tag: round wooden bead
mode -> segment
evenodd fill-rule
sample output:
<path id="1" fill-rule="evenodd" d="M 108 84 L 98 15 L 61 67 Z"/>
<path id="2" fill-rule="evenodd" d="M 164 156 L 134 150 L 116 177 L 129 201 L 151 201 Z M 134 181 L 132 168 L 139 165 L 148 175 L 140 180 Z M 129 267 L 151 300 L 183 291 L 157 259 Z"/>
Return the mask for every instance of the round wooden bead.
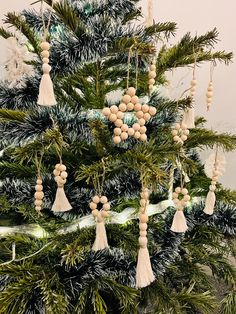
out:
<path id="1" fill-rule="evenodd" d="M 142 107 L 143 106 L 139 103 L 136 103 L 134 106 L 134 110 L 137 111 L 141 111 Z"/>
<path id="2" fill-rule="evenodd" d="M 140 129 L 140 124 L 136 123 L 134 123 L 132 127 L 134 130 L 135 131 L 139 131 Z"/>
<path id="3" fill-rule="evenodd" d="M 136 96 L 132 96 L 130 103 L 131 101 L 134 105 L 135 104 L 139 102 L 139 97 L 135 95 Z"/>
<path id="4" fill-rule="evenodd" d="M 94 202 L 90 202 L 89 206 L 91 210 L 93 210 L 97 209 L 97 204 Z"/>
<path id="5" fill-rule="evenodd" d="M 145 113 L 143 117 L 144 120 L 146 121 L 150 120 L 151 116 L 149 113 Z"/>
<path id="6" fill-rule="evenodd" d="M 115 136 L 113 137 L 113 141 L 115 144 L 119 144 L 121 141 L 121 137 L 119 136 Z"/>
<path id="7" fill-rule="evenodd" d="M 149 114 L 152 116 L 156 115 L 157 109 L 155 107 L 151 106 L 150 108 L 149 106 Z"/>
<path id="8" fill-rule="evenodd" d="M 117 119 L 117 115 L 113 113 L 111 115 L 110 113 L 109 119 L 111 122 L 115 122 Z"/>
<path id="9" fill-rule="evenodd" d="M 181 125 L 182 130 L 186 130 L 187 129 L 187 125 L 183 123 Z"/>
<path id="10" fill-rule="evenodd" d="M 148 215 L 144 213 L 140 213 L 139 215 L 139 219 L 141 223 L 147 223 L 148 221 Z"/>
<path id="11" fill-rule="evenodd" d="M 151 78 L 151 80 L 150 78 L 148 82 L 149 84 L 150 85 L 154 85 L 155 83 L 155 79 Z"/>
<path id="12" fill-rule="evenodd" d="M 147 141 L 147 136 L 144 132 L 144 134 L 141 134 L 139 139 L 141 139 L 139 140 L 143 142 Z"/>
<path id="13" fill-rule="evenodd" d="M 55 169 L 59 171 L 60 171 L 60 166 L 62 165 L 58 163 L 58 164 L 55 165 Z"/>
<path id="14" fill-rule="evenodd" d="M 154 88 L 154 85 L 149 85 L 149 89 L 151 92 Z"/>
<path id="15" fill-rule="evenodd" d="M 43 63 L 48 64 L 49 62 L 49 58 L 44 58 L 42 59 Z"/>
<path id="16" fill-rule="evenodd" d="M 134 134 L 134 138 L 137 139 L 139 139 L 141 135 L 139 131 L 136 131 Z"/>
<path id="17" fill-rule="evenodd" d="M 120 103 L 119 105 L 119 109 L 120 111 L 125 112 L 127 109 L 127 105 L 124 103 Z"/>
<path id="18" fill-rule="evenodd" d="M 42 179 L 38 178 L 36 181 L 37 185 L 42 185 Z"/>
<path id="19" fill-rule="evenodd" d="M 181 188 L 180 187 L 176 187 L 175 190 L 175 192 L 179 194 L 180 192 L 181 194 Z"/>
<path id="20" fill-rule="evenodd" d="M 53 175 L 55 176 L 59 176 L 60 175 L 60 171 L 56 169 L 53 170 Z"/>
<path id="21" fill-rule="evenodd" d="M 131 96 L 127 94 L 122 97 L 122 101 L 126 104 L 129 104 L 127 103 L 131 102 Z"/>
<path id="22" fill-rule="evenodd" d="M 177 123 L 175 125 L 175 129 L 178 130 L 179 130 L 181 126 L 179 125 L 181 124 Z"/>
<path id="23" fill-rule="evenodd" d="M 40 48 L 43 50 L 47 50 L 47 52 L 50 48 L 50 44 L 47 42 L 43 42 L 40 44 Z"/>
<path id="24" fill-rule="evenodd" d="M 180 202 L 181 201 L 177 198 L 174 198 L 173 200 L 174 204 L 178 206 L 178 205 Z"/>
<path id="25" fill-rule="evenodd" d="M 149 112 L 149 108 L 150 109 L 148 105 L 147 104 L 143 104 L 145 105 L 142 105 L 142 109 L 141 110 L 145 113 Z"/>
<path id="26" fill-rule="evenodd" d="M 211 185 L 216 185 L 217 181 L 212 180 L 211 183 Z"/>
<path id="27" fill-rule="evenodd" d="M 110 210 L 110 203 L 108 202 L 103 205 L 103 210 L 107 211 Z"/>
<path id="28" fill-rule="evenodd" d="M 59 182 L 61 178 L 59 174 L 58 176 L 55 176 L 54 179 L 57 183 Z"/>
<path id="29" fill-rule="evenodd" d="M 137 111 L 136 114 L 136 116 L 138 119 L 143 118 L 144 114 L 143 111 Z"/>
<path id="30" fill-rule="evenodd" d="M 41 192 L 36 192 L 34 195 L 35 199 L 40 200 L 42 200 L 44 196 L 44 194 L 41 190 Z"/>
<path id="31" fill-rule="evenodd" d="M 43 188 L 42 184 L 37 184 L 35 187 L 36 192 L 40 192 L 44 189 Z"/>
<path id="32" fill-rule="evenodd" d="M 139 225 L 139 229 L 142 231 L 146 231 L 147 229 L 147 223 L 140 223 Z"/>
<path id="33" fill-rule="evenodd" d="M 195 79 L 194 78 L 191 82 L 191 86 L 196 86 L 197 84 L 197 80 Z"/>
<path id="34" fill-rule="evenodd" d="M 126 132 L 122 132 L 120 136 L 122 140 L 126 140 L 128 137 L 128 133 Z"/>
<path id="35" fill-rule="evenodd" d="M 129 87 L 127 91 L 127 94 L 132 97 L 133 95 L 134 97 L 136 93 L 136 89 L 133 87 Z"/>
<path id="36" fill-rule="evenodd" d="M 141 237 L 140 235 L 139 240 L 139 245 L 142 247 L 146 247 L 148 242 L 147 239 L 147 237 Z"/>
<path id="37" fill-rule="evenodd" d="M 129 128 L 128 130 L 128 134 L 129 136 L 133 136 L 135 132 L 133 128 Z"/>
<path id="38" fill-rule="evenodd" d="M 174 131 L 173 129 L 171 133 L 174 137 L 175 136 L 178 134 L 178 131 L 174 129 Z"/>
<path id="39" fill-rule="evenodd" d="M 150 69 L 151 71 L 155 71 L 156 69 L 156 65 L 152 64 L 150 67 Z"/>
<path id="40" fill-rule="evenodd" d="M 218 176 L 213 176 L 212 179 L 214 181 L 218 181 Z"/>
<path id="41" fill-rule="evenodd" d="M 93 203 L 97 204 L 100 203 L 100 197 L 97 195 L 95 195 L 92 199 Z"/>
<path id="42" fill-rule="evenodd" d="M 60 164 L 61 165 L 57 168 L 62 172 L 63 171 L 66 171 L 66 166 L 62 164 Z"/>
<path id="43" fill-rule="evenodd" d="M 145 126 L 141 126 L 139 132 L 142 134 L 146 133 L 147 129 Z"/>
<path id="44" fill-rule="evenodd" d="M 185 141 L 187 140 L 187 136 L 183 134 L 182 136 L 181 134 L 181 138 L 184 142 Z"/>
<path id="45" fill-rule="evenodd" d="M 148 75 L 149 79 L 155 79 L 156 77 L 156 72 L 154 71 L 150 71 Z"/>
<path id="46" fill-rule="evenodd" d="M 127 124 L 123 124 L 121 127 L 121 129 L 123 132 L 127 132 L 129 127 L 128 126 Z"/>
<path id="47" fill-rule="evenodd" d="M 35 210 L 37 211 L 41 211 L 42 207 L 40 206 L 35 206 Z"/>
<path id="48" fill-rule="evenodd" d="M 121 128 L 115 128 L 114 131 L 114 135 L 118 136 L 122 133 Z"/>
<path id="49" fill-rule="evenodd" d="M 188 136 L 190 133 L 191 132 L 187 129 L 185 130 L 183 130 L 183 134 Z"/>
<path id="50" fill-rule="evenodd" d="M 117 119 L 123 119 L 124 117 L 124 113 L 120 111 L 118 111 L 116 115 L 117 117 Z"/>
<path id="51" fill-rule="evenodd" d="M 191 199 L 189 195 L 184 195 L 184 198 L 183 199 L 187 202 L 191 200 L 189 199 Z"/>
<path id="52" fill-rule="evenodd" d="M 123 121 L 121 119 L 117 119 L 114 123 L 116 127 L 121 127 L 123 125 Z"/>
<path id="53" fill-rule="evenodd" d="M 130 103 L 127 104 L 127 109 L 128 111 L 132 111 L 134 108 L 134 104 L 130 102 Z"/>
<path id="54" fill-rule="evenodd" d="M 48 64 L 44 63 L 42 66 L 43 73 L 45 74 L 49 74 L 51 70 L 51 66 Z"/>
<path id="55" fill-rule="evenodd" d="M 208 86 L 208 89 L 206 89 L 210 92 L 214 91 L 213 90 L 213 86 Z"/>
<path id="56" fill-rule="evenodd" d="M 137 120 L 139 121 L 138 122 L 140 126 L 144 126 L 146 121 L 142 118 Z"/>
<path id="57" fill-rule="evenodd" d="M 116 114 L 118 111 L 119 110 L 117 106 L 116 105 L 112 105 L 110 108 L 111 113 L 112 113 Z"/>
<path id="58" fill-rule="evenodd" d="M 172 198 L 174 199 L 178 198 L 178 193 L 174 192 L 172 194 Z"/>
<path id="59" fill-rule="evenodd" d="M 108 211 L 103 211 L 102 209 L 101 214 L 101 216 L 104 218 L 108 218 L 110 214 Z"/>
<path id="60" fill-rule="evenodd" d="M 49 58 L 49 52 L 46 50 L 42 51 L 41 54 L 42 58 Z"/>
<path id="61" fill-rule="evenodd" d="M 206 94 L 206 95 L 208 98 L 212 98 L 213 94 L 213 92 L 212 91 L 208 91 Z"/>
<path id="62" fill-rule="evenodd" d="M 175 142 L 179 142 L 181 140 L 179 136 L 177 135 L 173 137 L 173 139 Z"/>
<path id="63" fill-rule="evenodd" d="M 106 196 L 101 196 L 100 201 L 103 205 L 104 204 L 108 202 L 108 200 Z"/>
<path id="64" fill-rule="evenodd" d="M 97 217 L 99 213 L 100 212 L 96 209 L 92 210 L 92 215 L 95 217 Z"/>
<path id="65" fill-rule="evenodd" d="M 63 179 L 66 179 L 68 177 L 68 173 L 66 171 L 62 171 L 60 175 Z"/>
<path id="66" fill-rule="evenodd" d="M 147 235 L 147 231 L 140 231 L 140 236 L 142 237 L 146 237 Z"/>
<path id="67" fill-rule="evenodd" d="M 104 116 L 108 116 L 112 113 L 111 112 L 110 108 L 106 107 L 104 108 L 103 108 L 102 112 Z"/>
<path id="68" fill-rule="evenodd" d="M 36 199 L 34 202 L 35 206 L 41 206 L 42 204 L 42 200 Z"/>

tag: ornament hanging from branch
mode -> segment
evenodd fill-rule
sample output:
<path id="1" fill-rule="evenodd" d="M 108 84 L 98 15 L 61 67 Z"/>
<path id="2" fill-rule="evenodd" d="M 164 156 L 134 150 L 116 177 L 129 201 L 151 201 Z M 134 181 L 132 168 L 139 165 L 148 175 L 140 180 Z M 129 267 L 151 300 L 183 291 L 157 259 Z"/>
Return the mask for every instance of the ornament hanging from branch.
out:
<path id="1" fill-rule="evenodd" d="M 29 52 L 25 44 L 24 43 L 20 43 L 20 40 L 15 37 L 9 37 L 7 39 L 8 57 L 6 61 L 5 62 L 5 67 L 6 71 L 5 75 L 5 79 L 10 83 L 9 86 L 11 88 L 24 86 L 24 79 L 34 74 L 34 70 L 32 65 L 26 63 L 34 60 L 33 54 Z"/>
<path id="2" fill-rule="evenodd" d="M 219 178 L 219 176 L 223 174 L 225 170 L 225 166 L 226 162 L 224 155 L 220 155 L 217 149 L 215 153 L 210 155 L 208 159 L 206 160 L 204 168 L 206 174 L 210 179 L 211 177 L 211 184 L 209 187 L 209 191 L 207 195 L 204 210 L 203 210 L 206 214 L 211 215 L 213 214 L 216 200 L 215 192 L 216 188 L 216 184 Z"/>
<path id="3" fill-rule="evenodd" d="M 52 2 L 47 25 L 46 25 L 44 17 L 43 6 L 43 2 L 45 1 L 41 0 L 41 12 L 42 16 L 43 26 L 44 33 L 42 42 L 40 46 L 42 50 L 41 54 L 43 63 L 42 67 L 43 73 L 40 84 L 39 89 L 38 104 L 44 106 L 51 106 L 56 105 L 56 100 L 55 98 L 53 84 L 50 75 L 51 67 L 49 64 L 49 55 L 50 45 L 47 41 L 48 34 L 53 8 L 53 0 L 52 1 Z"/>
<path id="4" fill-rule="evenodd" d="M 150 94 L 153 91 L 155 83 L 155 79 L 157 75 L 156 72 L 156 67 L 155 62 L 156 60 L 154 59 L 151 64 L 149 69 L 148 78 L 149 78 L 148 82 Z"/>
<path id="5" fill-rule="evenodd" d="M 207 110 L 208 111 L 209 111 L 212 104 L 213 90 L 213 74 L 214 68 L 214 64 L 212 61 L 210 68 L 210 82 L 209 82 L 206 94 Z"/>
<path id="6" fill-rule="evenodd" d="M 43 155 L 44 155 L 44 151 L 43 150 L 39 152 L 36 152 L 35 157 L 35 163 L 37 171 L 37 178 L 36 182 L 34 198 L 36 200 L 34 201 L 35 209 L 38 213 L 39 215 L 43 215 L 41 213 L 44 195 L 43 191 L 42 178 L 41 171 Z"/>
<path id="7" fill-rule="evenodd" d="M 176 208 L 176 212 L 171 226 L 171 230 L 174 232 L 181 233 L 187 231 L 188 228 L 185 216 L 184 215 L 183 211 L 185 207 L 190 200 L 190 197 L 186 188 L 178 187 L 177 187 L 172 195 L 173 199 L 173 201 L 175 204 Z"/>
<path id="8" fill-rule="evenodd" d="M 174 129 L 172 131 L 173 140 L 178 144 L 179 144 L 183 145 L 184 143 L 187 139 L 190 132 L 189 131 L 186 124 L 182 123 L 181 124 L 177 123 L 176 122 Z"/>
<path id="9" fill-rule="evenodd" d="M 147 286 L 156 279 L 155 278 L 155 277 L 152 270 L 149 253 L 147 246 L 148 241 L 147 238 L 147 224 L 148 220 L 147 207 L 149 203 L 149 193 L 148 189 L 143 187 L 141 192 L 140 194 L 141 198 L 140 202 L 139 223 L 140 234 L 139 239 L 139 244 L 140 248 L 139 248 L 137 265 L 136 272 L 136 287 L 138 288 L 142 288 Z"/>

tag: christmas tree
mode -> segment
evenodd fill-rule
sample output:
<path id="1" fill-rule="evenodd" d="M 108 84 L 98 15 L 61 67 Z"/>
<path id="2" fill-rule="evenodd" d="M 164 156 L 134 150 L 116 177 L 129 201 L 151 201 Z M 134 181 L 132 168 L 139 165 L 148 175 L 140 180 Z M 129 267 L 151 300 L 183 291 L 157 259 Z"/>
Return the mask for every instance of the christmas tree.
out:
<path id="1" fill-rule="evenodd" d="M 230 64 L 232 53 L 213 50 L 218 38 L 217 29 L 193 37 L 188 33 L 176 45 L 168 45 L 168 39 L 176 33 L 176 23 L 157 23 L 149 19 L 145 25 L 140 23 L 142 13 L 137 0 L 92 0 L 47 2 L 49 8 L 40 14 L 30 9 L 19 14 L 7 13 L 5 22 L 18 30 L 16 37 L 23 36 L 25 49 L 35 58 L 25 58 L 20 44 L 9 29 L 1 28 L 0 35 L 14 43 L 15 57 L 20 50 L 21 59 L 12 59 L 6 70 L 11 72 L 0 85 L 0 127 L 1 149 L 0 172 L 1 176 L 0 195 L 0 313 L 61 313 L 214 313 L 236 313 L 235 270 L 228 259 L 235 255 L 236 207 L 236 193 L 225 188 L 217 182 L 224 166 L 222 152 L 236 149 L 236 136 L 206 129 L 204 117 L 193 119 L 196 67 L 203 62 Z M 169 99 L 160 92 L 167 83 L 166 73 L 178 67 L 193 67 L 193 76 L 189 90 L 178 100 Z M 199 157 L 199 151 L 210 147 L 214 152 L 204 167 Z M 210 81 L 207 91 L 207 106 L 211 106 L 213 85 Z M 214 287 L 221 281 L 226 295 L 220 295 Z M 31 70 L 24 72 L 22 65 L 29 65 Z"/>

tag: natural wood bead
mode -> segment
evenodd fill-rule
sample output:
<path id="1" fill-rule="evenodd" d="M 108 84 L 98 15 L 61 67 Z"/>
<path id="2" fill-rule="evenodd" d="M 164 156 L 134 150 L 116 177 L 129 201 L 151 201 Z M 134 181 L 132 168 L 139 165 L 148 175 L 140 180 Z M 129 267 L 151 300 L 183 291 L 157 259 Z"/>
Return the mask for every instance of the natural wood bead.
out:
<path id="1" fill-rule="evenodd" d="M 144 213 L 140 213 L 139 216 L 139 221 L 142 223 L 147 223 L 148 221 L 148 215 Z"/>
<path id="2" fill-rule="evenodd" d="M 137 111 L 136 114 L 136 116 L 138 119 L 143 118 L 144 114 L 143 111 Z"/>
<path id="3" fill-rule="evenodd" d="M 42 179 L 38 178 L 36 181 L 37 185 L 42 185 Z"/>
<path id="4" fill-rule="evenodd" d="M 141 134 L 139 139 L 141 139 L 139 140 L 143 142 L 147 141 L 147 136 L 144 132 L 144 134 Z"/>
<path id="5" fill-rule="evenodd" d="M 147 104 L 143 104 L 145 105 L 142 105 L 142 109 L 141 110 L 145 113 L 149 112 L 149 108 L 150 109 L 148 105 Z"/>
<path id="6" fill-rule="evenodd" d="M 139 225 L 139 229 L 142 231 L 146 231 L 147 229 L 147 223 L 140 223 Z"/>
<path id="7" fill-rule="evenodd" d="M 59 176 L 60 175 L 60 171 L 56 169 L 53 170 L 53 175 L 55 176 Z"/>
<path id="8" fill-rule="evenodd" d="M 130 103 L 127 104 L 127 109 L 128 111 L 132 111 L 134 108 L 134 104 L 130 102 Z"/>
<path id="9" fill-rule="evenodd" d="M 126 132 L 122 132 L 120 136 L 122 140 L 124 140 L 128 139 L 128 133 Z"/>
<path id="10" fill-rule="evenodd" d="M 42 209 L 42 207 L 40 206 L 35 206 L 35 210 L 37 211 L 41 211 Z"/>
<path id="11" fill-rule="evenodd" d="M 43 187 L 42 184 L 37 184 L 35 187 L 36 192 L 39 192 L 43 191 Z"/>
<path id="12" fill-rule="evenodd" d="M 116 105 L 112 105 L 110 108 L 111 113 L 117 114 L 118 110 L 119 110 L 117 106 Z"/>
<path id="13" fill-rule="evenodd" d="M 110 203 L 108 202 L 103 205 L 103 210 L 107 211 L 110 210 Z"/>
<path id="14" fill-rule="evenodd" d="M 147 237 L 141 237 L 140 235 L 139 240 L 139 245 L 142 247 L 146 247 L 148 242 L 147 239 Z"/>
<path id="15" fill-rule="evenodd" d="M 206 94 L 206 95 L 208 98 L 212 98 L 213 94 L 213 92 L 212 91 L 208 91 Z"/>
<path id="16" fill-rule="evenodd" d="M 96 209 L 92 210 L 92 215 L 95 217 L 97 217 L 99 213 L 100 212 Z"/>
<path id="17" fill-rule="evenodd" d="M 194 78 L 191 82 L 191 86 L 196 86 L 197 84 L 197 80 L 195 79 Z"/>
<path id="18" fill-rule="evenodd" d="M 187 140 L 187 136 L 183 134 L 182 136 L 181 134 L 181 138 L 184 142 L 185 141 Z"/>
<path id="19" fill-rule="evenodd" d="M 184 195 L 184 198 L 183 199 L 187 202 L 191 200 L 189 199 L 191 199 L 189 195 Z"/>
<path id="20" fill-rule="evenodd" d="M 49 58 L 44 58 L 42 59 L 43 63 L 48 64 L 49 62 Z"/>
<path id="21" fill-rule="evenodd" d="M 119 109 L 120 111 L 125 112 L 127 109 L 127 105 L 124 103 L 120 103 L 119 105 Z"/>
<path id="22" fill-rule="evenodd" d="M 123 119 L 124 117 L 124 113 L 120 111 L 118 111 L 116 115 L 117 117 L 117 119 Z"/>
<path id="23" fill-rule="evenodd" d="M 121 141 L 121 137 L 119 136 L 115 136 L 113 137 L 113 141 L 115 144 L 119 144 Z"/>
<path id="24" fill-rule="evenodd" d="M 181 201 L 177 198 L 174 198 L 173 201 L 175 205 L 178 205 L 180 202 Z"/>
<path id="25" fill-rule="evenodd" d="M 103 205 L 104 204 L 108 202 L 108 200 L 106 196 L 101 196 L 100 201 Z"/>
<path id="26" fill-rule="evenodd" d="M 187 129 L 187 125 L 183 123 L 181 125 L 182 130 L 186 130 Z"/>
<path id="27" fill-rule="evenodd" d="M 150 67 L 150 69 L 151 71 L 155 71 L 156 69 L 156 65 L 152 64 Z"/>
<path id="28" fill-rule="evenodd" d="M 190 133 L 191 132 L 187 129 L 188 130 L 183 130 L 183 134 L 188 136 Z"/>
<path id="29" fill-rule="evenodd" d="M 142 118 L 140 119 L 138 119 L 138 124 L 139 122 L 140 126 L 144 126 L 146 121 Z"/>
<path id="30" fill-rule="evenodd" d="M 207 97 L 207 103 L 212 103 L 212 98 L 211 97 Z"/>
<path id="31" fill-rule="evenodd" d="M 150 71 L 148 75 L 149 79 L 155 79 L 156 77 L 156 72 L 154 71 Z"/>
<path id="32" fill-rule="evenodd" d="M 144 120 L 146 121 L 150 120 L 151 116 L 149 113 L 145 113 L 143 117 Z"/>
<path id="33" fill-rule="evenodd" d="M 68 173 L 66 171 L 62 171 L 60 175 L 63 179 L 66 179 L 68 177 Z"/>
<path id="34" fill-rule="evenodd" d="M 141 111 L 142 107 L 143 106 L 139 103 L 136 103 L 134 106 L 134 110 L 137 111 Z"/>
<path id="35" fill-rule="evenodd" d="M 43 202 L 41 201 L 43 200 L 36 199 L 34 202 L 35 206 L 41 206 Z"/>
<path id="36" fill-rule="evenodd" d="M 142 134 L 146 133 L 147 129 L 145 126 L 141 126 L 139 132 Z"/>
<path id="37" fill-rule="evenodd" d="M 41 57 L 44 58 L 49 58 L 49 52 L 47 50 L 43 50 L 41 53 Z"/>
<path id="38" fill-rule="evenodd" d="M 181 191 L 181 192 L 183 195 L 187 195 L 188 194 L 188 190 L 185 188 L 184 187 Z"/>
<path id="39" fill-rule="evenodd" d="M 45 41 L 40 44 L 40 48 L 43 50 L 47 50 L 47 52 L 50 48 L 50 44 L 47 42 Z"/>
<path id="40" fill-rule="evenodd" d="M 211 183 L 211 185 L 216 185 L 217 183 L 217 181 L 212 180 Z"/>
<path id="41" fill-rule="evenodd" d="M 35 199 L 38 200 L 42 200 L 44 196 L 44 194 L 41 190 L 41 192 L 36 192 L 34 195 Z"/>
<path id="42" fill-rule="evenodd" d="M 206 89 L 210 92 L 214 91 L 213 90 L 213 86 L 208 86 L 208 89 Z"/>
<path id="43" fill-rule="evenodd" d="M 104 218 L 108 218 L 110 214 L 108 211 L 103 211 L 102 209 L 101 214 L 101 216 Z"/>
<path id="44" fill-rule="evenodd" d="M 140 124 L 136 123 L 134 123 L 132 127 L 134 130 L 135 131 L 139 131 L 140 129 Z"/>
<path id="45" fill-rule="evenodd" d="M 60 166 L 62 165 L 58 163 L 58 164 L 55 165 L 55 169 L 59 171 L 60 171 Z"/>
<path id="46" fill-rule="evenodd" d="M 129 127 L 128 126 L 127 124 L 123 124 L 121 127 L 121 129 L 123 132 L 127 132 Z"/>
<path id="47" fill-rule="evenodd" d="M 179 125 L 181 124 L 177 123 L 175 125 L 175 129 L 178 130 L 179 130 L 181 126 Z"/>
<path id="48" fill-rule="evenodd" d="M 66 171 L 66 166 L 62 164 L 60 164 L 60 167 L 59 165 L 58 170 L 60 170 L 62 173 L 62 171 Z"/>
<path id="49" fill-rule="evenodd" d="M 155 107 L 151 106 L 150 108 L 149 106 L 149 114 L 152 116 L 156 115 L 157 109 Z"/>
<path id="50" fill-rule="evenodd" d="M 114 131 L 114 135 L 115 135 L 119 136 L 122 132 L 121 128 L 115 128 Z"/>
<path id="51" fill-rule="evenodd" d="M 148 82 L 149 84 L 150 85 L 154 85 L 155 83 L 155 79 L 151 78 L 151 80 L 150 78 Z"/>
<path id="52" fill-rule="evenodd" d="M 123 121 L 121 119 L 117 119 L 114 123 L 116 127 L 121 127 L 123 125 Z"/>
<path id="53" fill-rule="evenodd" d="M 146 237 L 147 235 L 147 231 L 140 231 L 140 236 L 142 237 Z"/>
<path id="54" fill-rule="evenodd" d="M 129 87 L 127 91 L 127 94 L 132 97 L 133 95 L 134 97 L 136 93 L 136 89 L 133 87 Z"/>
<path id="55" fill-rule="evenodd" d="M 100 197 L 97 195 L 95 195 L 92 199 L 93 203 L 97 204 L 100 203 Z"/>
<path id="56" fill-rule="evenodd" d="M 218 176 L 213 176 L 212 179 L 214 181 L 218 181 Z"/>
<path id="57" fill-rule="evenodd" d="M 178 193 L 174 192 L 172 194 L 172 198 L 175 199 L 179 198 L 178 197 Z"/>
<path id="58" fill-rule="evenodd" d="M 134 134 L 134 138 L 137 139 L 139 139 L 141 135 L 139 131 L 136 131 Z"/>
<path id="59" fill-rule="evenodd" d="M 179 194 L 180 192 L 181 194 L 181 188 L 180 187 L 176 187 L 175 190 L 175 192 Z"/>
<path id="60" fill-rule="evenodd" d="M 129 128 L 128 130 L 128 134 L 129 136 L 133 136 L 135 132 L 136 131 L 132 128 Z"/>
<path id="61" fill-rule="evenodd" d="M 111 122 L 115 122 L 117 119 L 117 115 L 112 113 L 109 117 L 109 119 Z"/>
<path id="62" fill-rule="evenodd" d="M 91 210 L 93 210 L 97 209 L 97 203 L 93 202 L 90 202 L 89 206 Z"/>
<path id="63" fill-rule="evenodd" d="M 102 112 L 104 116 L 108 116 L 107 117 L 111 114 L 111 112 L 110 108 L 106 107 L 104 108 L 103 108 Z"/>
<path id="64" fill-rule="evenodd" d="M 177 135 L 173 137 L 173 139 L 175 142 L 179 142 L 181 140 L 179 136 Z"/>
<path id="65" fill-rule="evenodd" d="M 174 129 L 174 130 L 171 131 L 171 133 L 174 137 L 175 136 L 178 134 L 178 131 Z"/>
<path id="66" fill-rule="evenodd" d="M 122 97 L 122 102 L 124 102 L 125 104 L 129 104 L 127 103 L 131 102 L 131 96 L 127 94 Z"/>
<path id="67" fill-rule="evenodd" d="M 139 102 L 139 97 L 135 95 L 136 96 L 132 96 L 130 103 L 131 101 L 134 105 L 135 104 Z"/>

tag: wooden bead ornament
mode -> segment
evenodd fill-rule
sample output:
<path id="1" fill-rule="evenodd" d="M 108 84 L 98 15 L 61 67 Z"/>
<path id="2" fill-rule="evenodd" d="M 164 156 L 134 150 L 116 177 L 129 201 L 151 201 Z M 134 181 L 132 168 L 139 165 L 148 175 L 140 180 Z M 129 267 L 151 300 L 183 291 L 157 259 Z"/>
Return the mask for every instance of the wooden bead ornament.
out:
<path id="1" fill-rule="evenodd" d="M 172 195 L 173 201 L 176 207 L 176 213 L 175 213 L 171 228 L 172 231 L 175 232 L 180 233 L 185 232 L 188 228 L 185 216 L 184 215 L 183 210 L 187 204 L 190 200 L 190 197 L 186 188 L 177 187 Z"/>
<path id="2" fill-rule="evenodd" d="M 225 170 L 225 165 L 226 163 L 224 155 L 220 155 L 217 151 L 216 153 L 210 155 L 208 159 L 206 161 L 204 167 L 205 172 L 208 177 L 211 178 L 211 185 L 209 186 L 209 190 L 206 199 L 205 206 L 203 210 L 207 215 L 212 215 L 214 211 L 215 201 L 216 203 L 216 198 L 215 194 L 216 186 L 219 176 L 223 174 Z"/>
<path id="3" fill-rule="evenodd" d="M 93 215 L 96 221 L 96 238 L 92 248 L 95 251 L 102 250 L 109 247 L 108 244 L 105 226 L 104 221 L 104 219 L 109 217 L 110 204 L 106 196 L 99 196 L 97 195 L 93 197 L 92 201 L 89 205 Z M 99 202 L 102 206 L 101 210 L 98 210 L 98 206 Z"/>
<path id="4" fill-rule="evenodd" d="M 141 197 L 140 201 L 139 224 L 140 233 L 139 240 L 139 244 L 140 248 L 139 248 L 137 265 L 136 272 L 136 287 L 138 288 L 142 288 L 147 286 L 156 279 L 155 278 L 155 277 L 152 270 L 149 253 L 147 246 L 148 242 L 147 237 L 147 223 L 148 221 L 147 206 L 149 203 L 149 192 L 147 188 L 143 188 L 141 193 L 140 194 Z"/>
<path id="5" fill-rule="evenodd" d="M 55 212 L 65 212 L 71 210 L 72 208 L 65 194 L 64 188 L 65 182 L 66 184 L 68 174 L 67 174 L 66 170 L 66 166 L 62 164 L 57 164 L 53 172 L 57 186 L 57 190 L 55 200 L 52 207 L 52 211 Z"/>
<path id="6" fill-rule="evenodd" d="M 148 79 L 149 91 L 151 92 L 153 91 L 155 83 L 155 79 L 157 75 L 156 74 L 156 66 L 153 61 L 149 69 L 148 77 L 149 81 Z"/>
<path id="7" fill-rule="evenodd" d="M 43 201 L 42 202 L 44 195 L 43 191 L 42 178 L 40 177 L 38 177 L 36 182 L 34 198 L 35 198 L 35 203 L 34 201 L 35 206 L 35 210 L 40 214 L 42 209 L 42 205 Z"/>
<path id="8" fill-rule="evenodd" d="M 212 104 L 213 90 L 213 83 L 211 80 L 208 85 L 206 96 L 207 108 L 208 112 L 209 111 Z"/>
<path id="9" fill-rule="evenodd" d="M 172 131 L 173 140 L 177 143 L 183 145 L 184 143 L 187 139 L 190 132 L 189 131 L 186 125 L 187 124 L 181 123 L 182 124 L 177 123 L 176 125 L 175 123 L 175 127 Z"/>

